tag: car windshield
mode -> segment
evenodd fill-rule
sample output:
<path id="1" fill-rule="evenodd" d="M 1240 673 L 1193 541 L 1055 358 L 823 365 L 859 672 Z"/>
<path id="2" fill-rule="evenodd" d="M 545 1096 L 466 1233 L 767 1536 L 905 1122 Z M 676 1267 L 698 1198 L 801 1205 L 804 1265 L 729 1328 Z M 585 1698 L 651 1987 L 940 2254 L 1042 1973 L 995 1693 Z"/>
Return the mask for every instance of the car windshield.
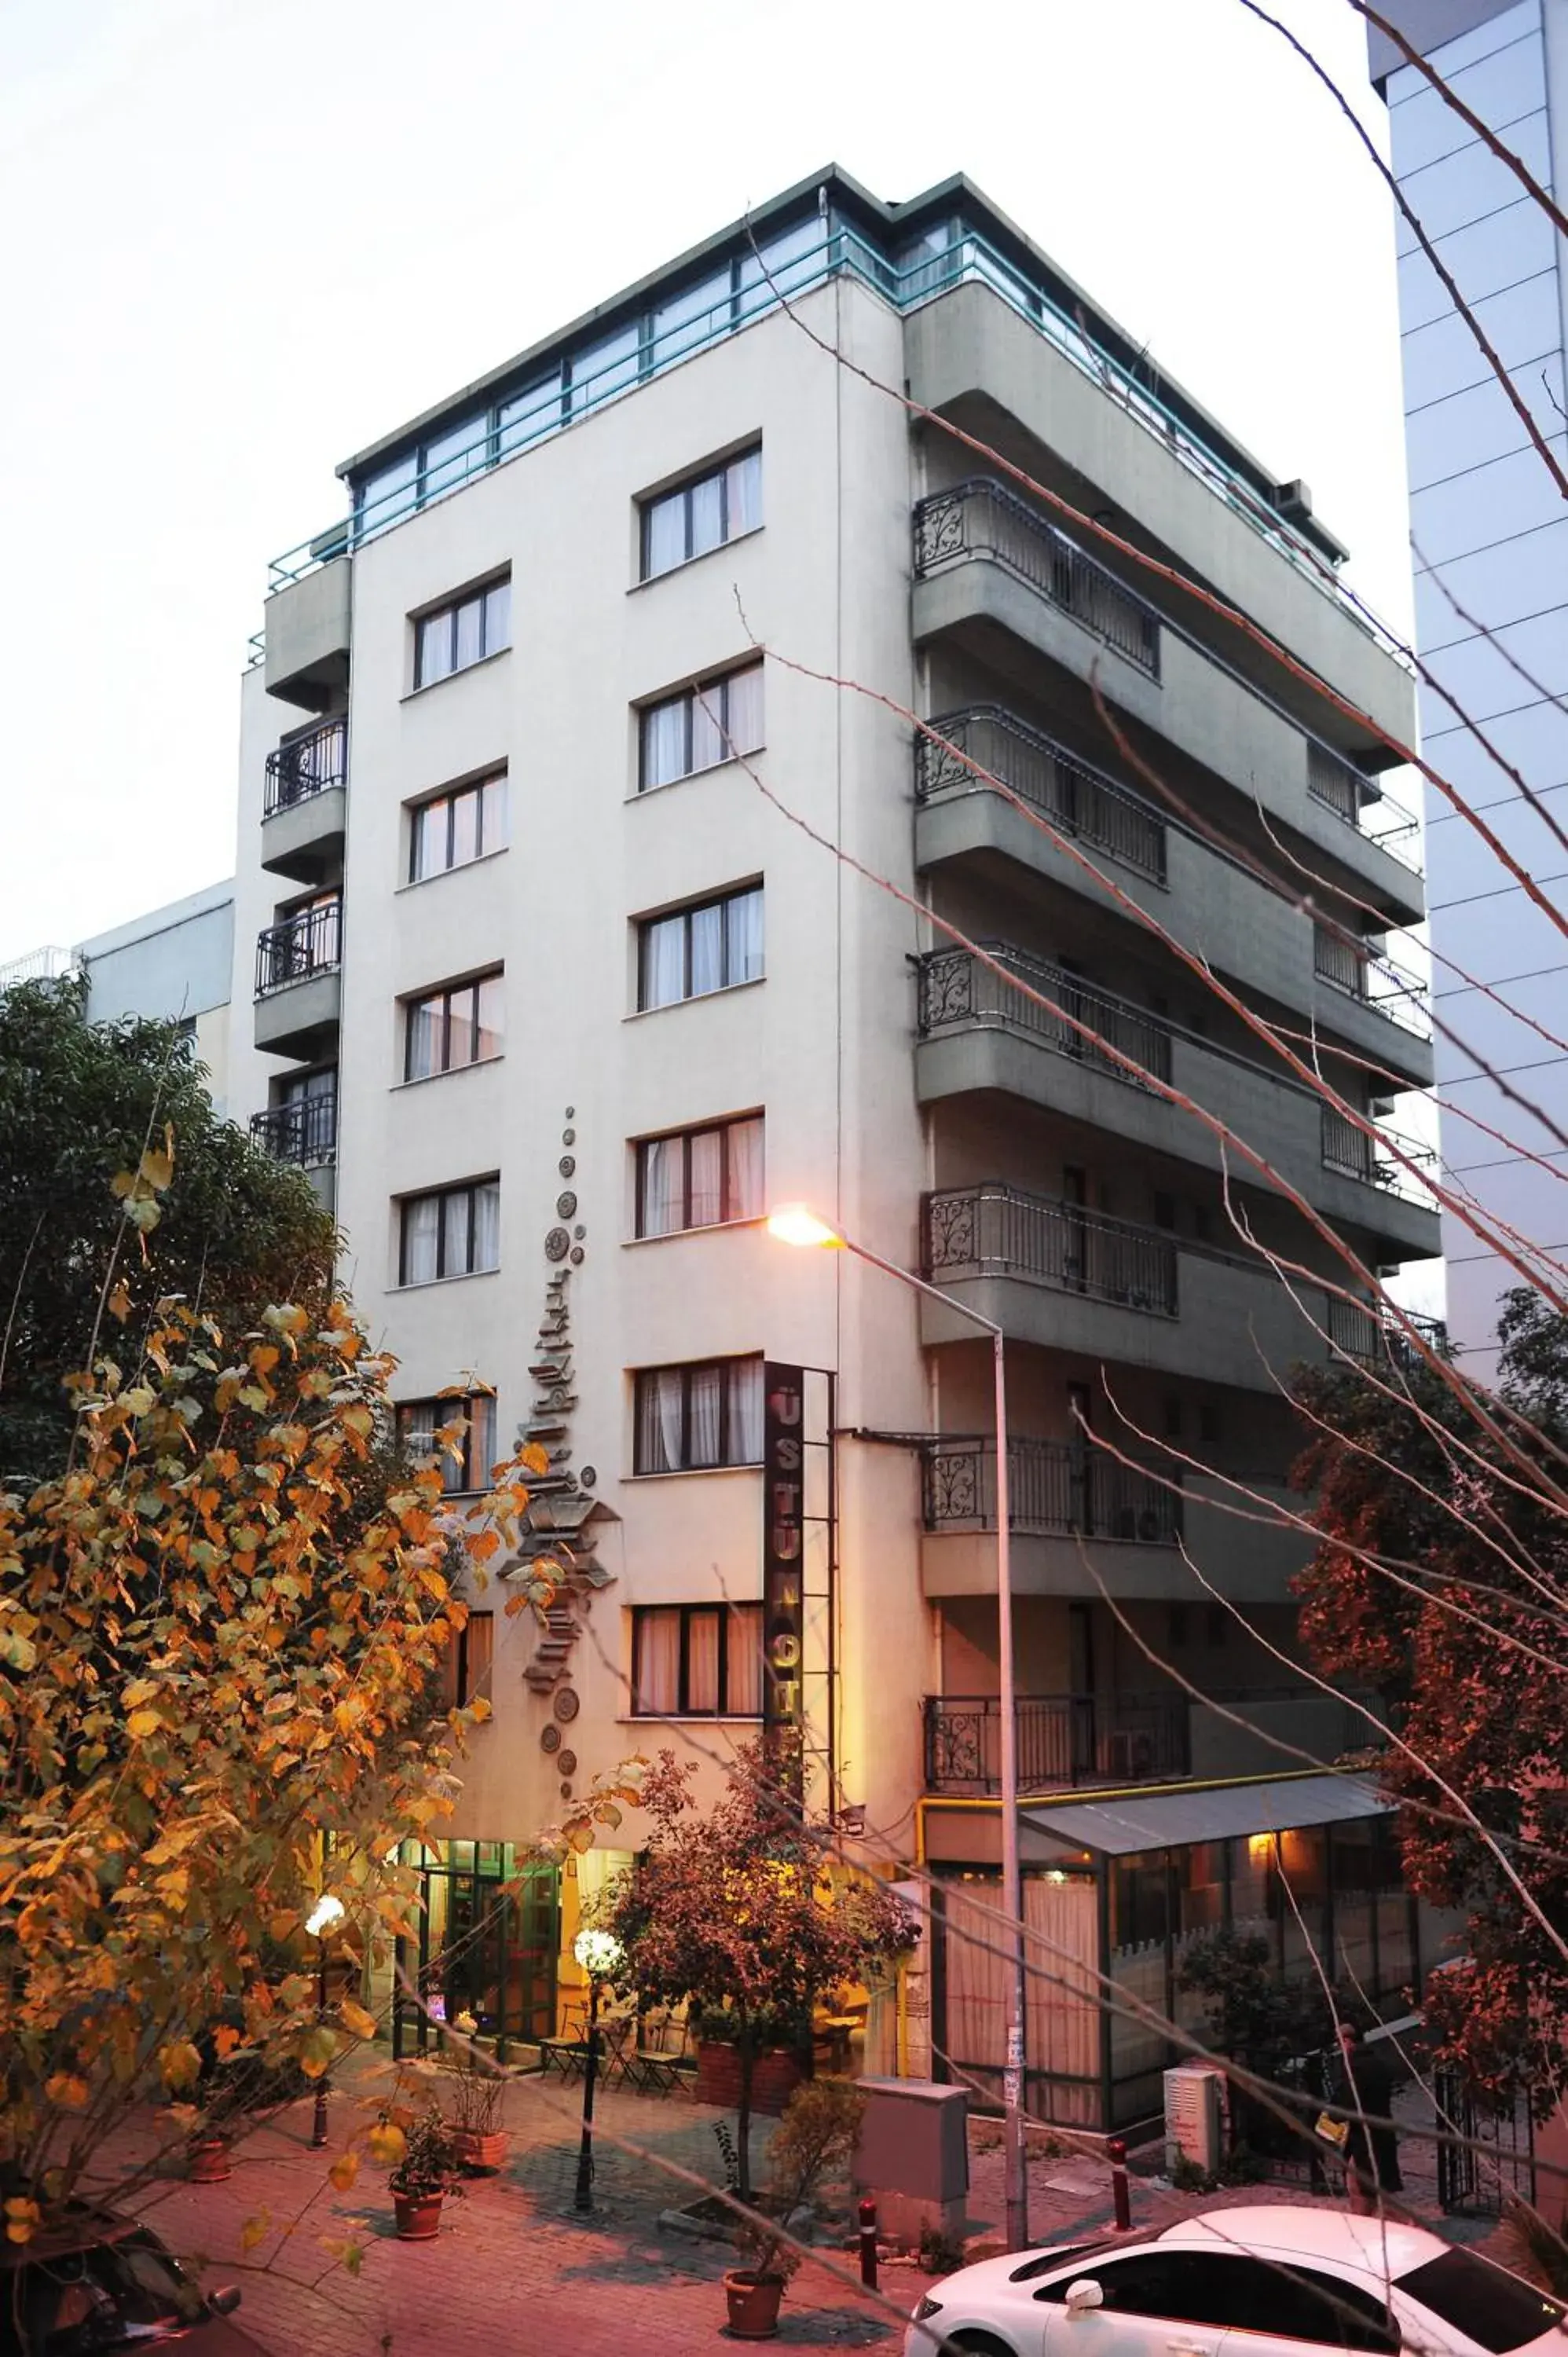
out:
<path id="1" fill-rule="evenodd" d="M 1466 2335 L 1480 2349 L 1501 2355 L 1520 2348 L 1551 2331 L 1568 2313 L 1562 2303 L 1472 2252 L 1455 2248 L 1395 2279 L 1396 2289 Z"/>
<path id="2" fill-rule="evenodd" d="M 1053 2247 L 1036 2254 L 1010 2273 L 1009 2280 L 1014 2283 L 1028 2282 L 1052 2273 L 1063 2266 L 1105 2249 L 1107 2245 L 1102 2238 L 1091 2242 Z"/>
<path id="3" fill-rule="evenodd" d="M 119 2240 L 38 2260 L 0 2278 L 0 2357 L 91 2357 L 157 2341 L 188 2326 L 202 2310 L 200 2297 L 149 2234 L 134 2233 Z"/>

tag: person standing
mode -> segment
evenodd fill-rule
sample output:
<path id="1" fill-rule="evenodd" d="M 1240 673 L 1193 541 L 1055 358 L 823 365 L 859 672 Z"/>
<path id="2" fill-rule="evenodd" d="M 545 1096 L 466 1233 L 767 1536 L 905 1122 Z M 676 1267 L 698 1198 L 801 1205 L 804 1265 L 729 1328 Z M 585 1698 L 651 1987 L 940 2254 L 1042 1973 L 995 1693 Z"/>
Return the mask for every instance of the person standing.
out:
<path id="1" fill-rule="evenodd" d="M 1398 2076 L 1381 2044 L 1369 2044 L 1358 2024 L 1344 2020 L 1338 2027 L 1340 2062 L 1334 2096 L 1335 2105 L 1349 2116 L 1343 2151 L 1350 2208 L 1355 2214 L 1374 2214 L 1390 2207 L 1386 2197 L 1403 2190 L 1399 2165 L 1397 2131 L 1391 2124 L 1391 2106 Z"/>

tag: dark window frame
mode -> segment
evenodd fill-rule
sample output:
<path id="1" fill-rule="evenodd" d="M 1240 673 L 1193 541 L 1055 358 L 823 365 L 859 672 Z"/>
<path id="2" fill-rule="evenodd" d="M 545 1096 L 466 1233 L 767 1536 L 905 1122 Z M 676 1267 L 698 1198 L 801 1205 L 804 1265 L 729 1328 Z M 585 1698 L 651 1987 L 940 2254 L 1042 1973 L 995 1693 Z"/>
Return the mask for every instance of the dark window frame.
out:
<path id="1" fill-rule="evenodd" d="M 731 751 L 730 687 L 736 678 L 764 675 L 765 661 L 757 657 L 732 665 L 670 695 L 660 696 L 638 708 L 638 795 L 657 791 L 762 749 L 761 739 L 755 745 L 736 744 Z M 655 716 L 678 704 L 682 708 L 682 743 L 681 769 L 673 776 L 653 781 L 649 779 L 649 724 Z M 695 765 L 693 757 L 693 728 L 700 697 L 715 711 L 722 737 L 726 740 L 716 760 Z"/>
<path id="2" fill-rule="evenodd" d="M 410 823 L 406 883 L 412 885 L 429 881 L 510 846 L 510 823 L 501 842 L 488 845 L 483 835 L 486 789 L 509 782 L 509 768 L 503 763 L 480 777 L 424 795 L 408 805 Z M 442 863 L 421 871 L 417 865 L 423 822 L 426 813 L 444 802 L 446 806 L 446 856 Z M 475 834 L 476 849 L 470 857 L 458 861 L 453 857 L 457 804 L 472 799 L 476 811 Z"/>
<path id="3" fill-rule="evenodd" d="M 508 648 L 512 644 L 510 605 L 511 575 L 509 569 L 429 609 L 413 615 L 414 642 L 414 692 L 439 683 Z M 460 664 L 456 660 L 460 615 L 476 605 L 479 612 L 479 652 Z M 427 636 L 444 622 L 449 629 L 451 659 L 440 670 L 429 671 L 426 662 Z M 503 588 L 507 593 L 504 635 L 490 639 L 490 599 Z"/>
<path id="4" fill-rule="evenodd" d="M 634 1232 L 637 1240 L 658 1241 L 668 1235 L 705 1232 L 709 1229 L 763 1217 L 762 1209 L 746 1212 L 736 1209 L 731 1136 L 735 1131 L 754 1122 L 764 1124 L 764 1157 L 766 1154 L 765 1115 L 761 1110 L 635 1141 L 636 1155 Z M 647 1226 L 647 1156 L 649 1147 L 678 1146 L 682 1148 L 681 1219 L 677 1226 L 651 1231 Z M 692 1219 L 692 1148 L 699 1139 L 716 1135 L 722 1138 L 721 1211 L 718 1221 L 695 1222 Z"/>
<path id="5" fill-rule="evenodd" d="M 494 1613 L 491 1609 L 477 1610 L 470 1609 L 463 1627 L 443 1658 L 443 1681 L 448 1707 L 463 1708 L 478 1700 L 493 1702 L 494 1660 Z"/>
<path id="6" fill-rule="evenodd" d="M 741 1458 L 733 1454 L 735 1414 L 733 1393 L 734 1370 L 762 1365 L 762 1353 L 750 1352 L 664 1364 L 635 1370 L 634 1381 L 633 1474 L 637 1477 L 658 1478 L 667 1473 L 752 1468 L 761 1463 L 761 1456 Z M 668 1467 L 645 1465 L 642 1460 L 642 1433 L 645 1396 L 649 1386 L 659 1377 L 678 1372 L 682 1378 L 680 1462 Z M 692 1389 L 694 1377 L 720 1372 L 719 1454 L 713 1459 L 694 1463 L 690 1457 L 692 1426 Z"/>
<path id="7" fill-rule="evenodd" d="M 731 1706 L 729 1689 L 730 1640 L 740 1614 L 751 1616 L 758 1655 L 762 1645 L 762 1608 L 759 1602 L 634 1606 L 632 1609 L 631 1717 L 656 1720 L 668 1717 L 760 1719 L 761 1712 L 739 1712 Z M 680 1617 L 680 1652 L 676 1706 L 669 1711 L 644 1707 L 640 1702 L 643 1634 L 654 1613 L 677 1613 Z M 690 1703 L 690 1647 L 692 1621 L 699 1613 L 718 1615 L 717 1690 L 720 1700 L 711 1711 Z"/>
<path id="8" fill-rule="evenodd" d="M 639 583 L 654 581 L 760 527 L 760 523 L 745 526 L 742 533 L 731 532 L 731 475 L 734 468 L 753 458 L 757 461 L 757 504 L 760 513 L 762 442 L 760 438 L 718 461 L 703 464 L 690 475 L 659 491 L 646 495 L 639 502 Z M 652 522 L 657 512 L 678 499 L 682 503 L 684 554 L 655 571 L 650 568 L 650 549 Z M 716 480 L 720 483 L 720 538 L 700 550 L 693 551 L 693 495 Z"/>
<path id="9" fill-rule="evenodd" d="M 490 1488 L 489 1474 L 495 1449 L 495 1394 L 490 1392 L 473 1392 L 447 1397 L 428 1396 L 395 1403 L 398 1446 L 410 1452 L 408 1425 L 416 1415 L 422 1421 L 429 1411 L 432 1426 L 432 1453 L 441 1465 L 445 1496 L 478 1495 Z M 461 1417 L 465 1426 L 457 1468 L 462 1479 L 450 1488 L 446 1484 L 447 1472 L 454 1461 L 446 1449 L 435 1445 L 435 1435 Z M 485 1411 L 483 1431 L 477 1429 L 476 1406 Z M 487 1477 L 478 1481 L 472 1478 L 477 1469 Z"/>
<path id="10" fill-rule="evenodd" d="M 437 1189 L 424 1189 L 400 1199 L 399 1234 L 399 1287 L 494 1272 L 475 1266 L 478 1199 L 481 1187 L 499 1186 L 499 1178 L 493 1177 Z M 409 1255 L 409 1214 L 415 1205 L 435 1200 L 441 1205 L 436 1230 L 436 1270 L 433 1279 L 411 1279 L 407 1274 Z M 466 1197 L 467 1200 L 466 1265 L 448 1269 L 445 1265 L 447 1231 L 446 1206 L 448 1200 Z"/>
<path id="11" fill-rule="evenodd" d="M 656 1011 L 666 1006 L 688 1003 L 695 996 L 711 996 L 725 989 L 736 987 L 748 979 L 764 979 L 766 969 L 766 935 L 763 949 L 763 973 L 756 977 L 733 977 L 728 974 L 729 930 L 726 919 L 723 931 L 725 977 L 713 990 L 694 994 L 692 987 L 693 920 L 712 909 L 726 909 L 734 903 L 755 896 L 761 901 L 765 887 L 758 881 L 638 920 L 638 1012 Z M 655 927 L 677 919 L 683 920 L 682 987 L 678 998 L 653 1000 L 649 996 L 649 965 Z"/>
<path id="12" fill-rule="evenodd" d="M 462 982 L 411 996 L 403 1002 L 404 1013 L 403 1082 L 408 1082 L 446 1075 L 480 1062 L 497 1060 L 505 1049 L 499 1047 L 488 1056 L 471 1053 L 456 1063 L 451 1054 L 455 1002 L 468 995 L 472 1006 L 467 1022 L 470 1048 L 477 1049 L 480 1032 L 479 991 L 484 983 L 504 980 L 504 967 L 495 967 Z M 428 1008 L 440 1006 L 441 1058 L 427 1073 L 412 1070 L 416 1017 Z"/>

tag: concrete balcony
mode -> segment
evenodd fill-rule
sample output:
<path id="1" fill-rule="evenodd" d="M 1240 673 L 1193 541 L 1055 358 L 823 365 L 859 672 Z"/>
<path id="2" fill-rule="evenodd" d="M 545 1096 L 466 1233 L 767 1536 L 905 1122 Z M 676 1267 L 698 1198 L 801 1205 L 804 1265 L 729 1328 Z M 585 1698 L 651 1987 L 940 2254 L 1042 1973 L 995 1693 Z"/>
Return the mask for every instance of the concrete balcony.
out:
<path id="1" fill-rule="evenodd" d="M 347 524 L 323 536 L 318 566 L 269 595 L 264 607 L 264 677 L 267 693 L 313 712 L 322 712 L 349 684 L 351 621 L 351 565 L 346 551 Z"/>
<path id="2" fill-rule="evenodd" d="M 1412 867 L 1361 826 L 1364 809 L 1379 802 L 1373 780 L 1306 735 L 1292 716 L 1081 551 L 1033 508 L 994 480 L 982 477 L 922 501 L 916 510 L 912 628 L 918 644 L 947 635 L 993 671 L 1038 692 L 1041 655 L 1086 688 L 1091 683 L 1122 716 L 1219 778 L 1320 855 L 1314 862 L 1332 883 L 1380 908 L 1391 924 L 1415 923 L 1424 912 L 1423 888 Z M 1380 824 L 1405 849 L 1391 806 L 1380 810 Z M 1330 791 L 1326 773 L 1338 761 L 1344 791 Z M 1158 767 L 1158 746 L 1144 738 L 1148 756 Z"/>
<path id="3" fill-rule="evenodd" d="M 264 869 L 308 884 L 320 884 L 341 873 L 347 819 L 347 721 L 337 717 L 305 734 L 287 738 L 267 758 L 260 863 Z"/>
<path id="4" fill-rule="evenodd" d="M 1273 1182 L 1230 1150 L 1227 1167 L 1219 1139 L 1206 1122 L 1149 1088 L 1144 1073 L 1172 1085 L 1261 1152 L 1275 1172 L 1338 1226 L 1369 1233 L 1380 1257 L 1390 1261 L 1434 1255 L 1439 1250 L 1439 1219 L 1415 1178 L 1305 1086 L 1212 1045 L 1128 1000 L 1088 987 L 1080 978 L 1001 944 L 985 945 L 1007 970 L 1004 977 L 960 949 L 931 952 L 919 962 L 916 1091 L 923 1105 L 993 1093 L 1014 1097 L 1152 1150 L 1172 1154 L 1254 1187 Z M 1123 1060 L 1085 1037 L 1066 1017 L 1069 1010 Z M 1036 992 L 1064 1012 L 1039 1005 Z"/>
<path id="5" fill-rule="evenodd" d="M 341 899 L 336 894 L 298 911 L 258 935 L 256 967 L 255 1041 L 257 1049 L 302 1060 L 317 1058 L 334 1046 L 339 1029 L 341 998 Z"/>

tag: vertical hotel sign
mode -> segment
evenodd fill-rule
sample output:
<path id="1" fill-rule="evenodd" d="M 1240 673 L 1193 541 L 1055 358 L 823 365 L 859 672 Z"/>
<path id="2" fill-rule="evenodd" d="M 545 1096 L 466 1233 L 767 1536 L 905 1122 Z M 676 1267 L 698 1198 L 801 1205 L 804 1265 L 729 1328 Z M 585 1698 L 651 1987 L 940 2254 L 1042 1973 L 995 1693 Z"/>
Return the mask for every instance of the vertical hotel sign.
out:
<path id="1" fill-rule="evenodd" d="M 763 1586 L 764 1657 L 763 1717 L 765 1736 L 802 1727 L 804 1472 L 803 1468 L 803 1369 L 768 1361 L 765 1364 Z"/>

